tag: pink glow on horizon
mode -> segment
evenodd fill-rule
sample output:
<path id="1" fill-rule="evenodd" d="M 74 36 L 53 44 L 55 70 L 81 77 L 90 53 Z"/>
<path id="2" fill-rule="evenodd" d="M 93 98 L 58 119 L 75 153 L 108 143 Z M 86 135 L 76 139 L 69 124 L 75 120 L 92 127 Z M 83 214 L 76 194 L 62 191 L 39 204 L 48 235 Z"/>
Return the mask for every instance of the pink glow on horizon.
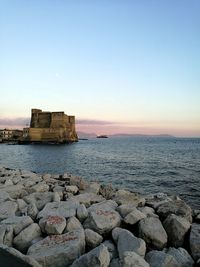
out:
<path id="1" fill-rule="evenodd" d="M 131 123 L 115 122 L 107 121 L 109 122 L 103 121 L 93 120 L 77 119 L 76 128 L 77 132 L 92 133 L 99 135 L 102 134 L 110 135 L 115 134 L 140 134 L 153 135 L 166 134 L 183 137 L 200 137 L 200 126 L 194 123 L 187 124 L 185 123 L 173 123 L 167 122 L 163 123 L 155 122 L 154 123 L 150 122 L 139 122 Z M 6 128 L 17 129 L 22 129 L 25 127 L 29 127 L 25 122 L 30 120 L 30 118 L 22 118 L 18 119 L 12 118 L 14 119 L 0 119 L 0 128 L 2 129 Z"/>

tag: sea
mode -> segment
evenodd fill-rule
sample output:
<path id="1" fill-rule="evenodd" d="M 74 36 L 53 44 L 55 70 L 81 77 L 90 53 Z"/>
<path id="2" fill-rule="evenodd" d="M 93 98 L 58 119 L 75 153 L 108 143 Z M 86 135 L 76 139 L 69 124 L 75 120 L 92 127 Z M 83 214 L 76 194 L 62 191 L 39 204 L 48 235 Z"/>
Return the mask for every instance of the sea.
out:
<path id="1" fill-rule="evenodd" d="M 104 184 L 110 183 L 115 187 L 121 189 L 123 188 L 146 195 L 161 192 L 179 196 L 183 199 L 193 208 L 200 209 L 200 138 L 183 138 L 161 137 L 112 137 L 108 138 L 93 138 L 86 140 L 81 140 L 76 143 L 61 145 L 24 145 L 0 144 L 0 164 L 10 168 L 17 168 L 30 170 L 39 173 L 43 173 L 62 174 L 66 172 L 73 175 L 80 176 L 91 181 L 98 181 Z"/>

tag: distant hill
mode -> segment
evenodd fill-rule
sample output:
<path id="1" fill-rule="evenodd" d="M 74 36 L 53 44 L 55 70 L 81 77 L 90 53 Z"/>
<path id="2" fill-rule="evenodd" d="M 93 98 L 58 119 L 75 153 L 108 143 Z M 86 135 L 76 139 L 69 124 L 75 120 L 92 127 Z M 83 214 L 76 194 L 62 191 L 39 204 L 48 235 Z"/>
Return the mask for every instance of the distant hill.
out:
<path id="1" fill-rule="evenodd" d="M 130 134 L 120 133 L 122 134 L 118 134 L 106 135 L 109 137 L 148 137 L 165 138 L 174 138 L 176 137 L 168 134 L 151 135 L 139 134 Z M 93 133 L 77 132 L 79 138 L 85 138 L 87 139 L 92 138 L 96 138 L 97 136 L 97 134 Z"/>
<path id="2" fill-rule="evenodd" d="M 165 134 L 153 135 L 137 134 L 112 134 L 114 135 L 109 135 L 109 137 L 155 137 L 160 138 L 158 137 L 163 138 L 174 138 L 176 137 L 168 134 Z"/>

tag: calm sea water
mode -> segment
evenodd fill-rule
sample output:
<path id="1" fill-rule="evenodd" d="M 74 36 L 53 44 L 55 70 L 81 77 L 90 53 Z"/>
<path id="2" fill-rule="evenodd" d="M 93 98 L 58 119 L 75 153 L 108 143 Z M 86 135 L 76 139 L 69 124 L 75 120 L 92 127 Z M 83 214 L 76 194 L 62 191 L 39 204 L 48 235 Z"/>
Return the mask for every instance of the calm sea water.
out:
<path id="1" fill-rule="evenodd" d="M 18 168 L 31 170 L 40 173 L 48 173 L 61 174 L 65 172 L 81 176 L 89 180 L 96 180 L 105 183 L 110 183 L 119 188 L 127 188 L 143 194 L 162 192 L 173 194 L 177 194 L 187 201 L 193 208 L 200 208 L 200 139 L 178 138 L 152 138 L 124 137 L 122 138 L 92 139 L 68 145 L 12 145 L 0 144 L 0 164 L 13 168 Z"/>

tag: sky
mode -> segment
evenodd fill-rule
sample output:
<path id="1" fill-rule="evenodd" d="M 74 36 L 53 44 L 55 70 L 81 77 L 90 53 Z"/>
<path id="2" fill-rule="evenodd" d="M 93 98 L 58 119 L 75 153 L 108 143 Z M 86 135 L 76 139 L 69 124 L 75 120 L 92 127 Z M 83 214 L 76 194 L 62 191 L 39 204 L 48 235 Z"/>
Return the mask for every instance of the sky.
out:
<path id="1" fill-rule="evenodd" d="M 78 130 L 100 134 L 125 133 L 142 134 L 171 134 L 177 136 L 189 136 L 200 137 L 200 0 L 192 0 L 78 0 L 0 0 L 0 127 L 25 127 L 29 122 L 31 114 L 31 108 L 37 108 L 47 111 L 63 111 L 67 114 L 76 116 Z"/>

